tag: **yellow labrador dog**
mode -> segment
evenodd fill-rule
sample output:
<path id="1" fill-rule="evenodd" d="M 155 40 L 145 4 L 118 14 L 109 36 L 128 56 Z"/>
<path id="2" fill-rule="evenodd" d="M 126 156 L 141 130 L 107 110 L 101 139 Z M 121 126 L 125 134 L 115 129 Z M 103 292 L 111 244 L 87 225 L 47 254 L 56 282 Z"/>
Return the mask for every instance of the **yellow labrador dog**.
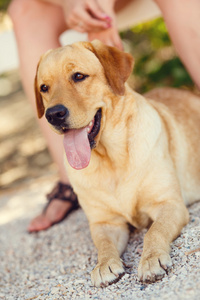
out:
<path id="1" fill-rule="evenodd" d="M 124 272 L 123 264 L 120 257 L 126 246 L 129 236 L 128 223 L 137 228 L 150 227 L 144 239 L 143 253 L 139 264 L 138 275 L 141 281 L 153 281 L 163 276 L 171 265 L 170 253 L 170 244 L 180 233 L 183 226 L 187 224 L 189 217 L 186 206 L 200 199 L 200 99 L 190 92 L 172 89 L 160 89 L 153 91 L 144 97 L 131 90 L 126 82 L 132 70 L 133 60 L 130 54 L 124 53 L 112 47 L 105 46 L 99 40 L 91 43 L 81 42 L 47 52 L 42 57 L 38 66 L 35 84 L 38 114 L 39 118 L 45 115 L 53 130 L 64 136 L 64 146 L 67 158 L 66 163 L 67 173 L 80 202 L 88 218 L 93 241 L 98 250 L 98 263 L 92 272 L 92 282 L 96 287 L 108 285 L 121 276 Z"/>

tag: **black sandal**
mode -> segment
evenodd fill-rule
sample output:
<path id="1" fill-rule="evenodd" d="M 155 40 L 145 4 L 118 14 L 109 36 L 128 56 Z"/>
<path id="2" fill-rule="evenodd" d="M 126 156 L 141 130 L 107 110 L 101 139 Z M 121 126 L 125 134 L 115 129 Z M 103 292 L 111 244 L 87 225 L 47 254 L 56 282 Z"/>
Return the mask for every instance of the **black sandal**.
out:
<path id="1" fill-rule="evenodd" d="M 50 193 L 46 195 L 48 202 L 43 211 L 43 213 L 45 213 L 49 205 L 52 201 L 56 199 L 66 202 L 70 202 L 72 205 L 70 209 L 67 212 L 62 219 L 57 222 L 58 223 L 62 221 L 73 211 L 79 208 L 80 207 L 78 201 L 78 199 L 71 186 L 67 184 L 61 183 L 63 182 L 58 182 L 56 185 Z"/>

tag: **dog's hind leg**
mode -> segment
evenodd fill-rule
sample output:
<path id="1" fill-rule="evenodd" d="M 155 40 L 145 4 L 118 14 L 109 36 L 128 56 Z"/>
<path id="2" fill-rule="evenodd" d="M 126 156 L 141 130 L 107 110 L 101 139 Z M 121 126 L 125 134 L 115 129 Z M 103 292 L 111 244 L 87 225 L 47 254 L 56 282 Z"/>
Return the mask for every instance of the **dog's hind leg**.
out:
<path id="1" fill-rule="evenodd" d="M 120 256 L 124 251 L 128 241 L 129 236 L 129 232 L 127 224 L 115 225 L 110 224 L 106 223 L 96 223 L 94 224 L 90 224 L 91 233 L 94 243 L 97 248 L 98 252 L 98 264 L 94 269 L 91 274 L 91 278 L 93 285 L 99 287 L 103 287 L 116 281 L 124 274 L 124 270 L 122 260 L 121 262 Z"/>

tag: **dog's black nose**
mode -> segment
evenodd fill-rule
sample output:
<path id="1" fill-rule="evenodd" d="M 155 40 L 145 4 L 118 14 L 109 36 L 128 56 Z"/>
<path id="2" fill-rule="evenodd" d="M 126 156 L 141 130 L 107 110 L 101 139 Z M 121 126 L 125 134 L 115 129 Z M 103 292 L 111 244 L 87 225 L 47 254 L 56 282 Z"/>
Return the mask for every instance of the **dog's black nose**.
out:
<path id="1" fill-rule="evenodd" d="M 47 109 L 45 116 L 49 123 L 53 125 L 59 126 L 63 124 L 66 120 L 67 116 L 68 118 L 69 113 L 68 109 L 65 106 L 61 105 L 57 105 L 53 107 Z"/>

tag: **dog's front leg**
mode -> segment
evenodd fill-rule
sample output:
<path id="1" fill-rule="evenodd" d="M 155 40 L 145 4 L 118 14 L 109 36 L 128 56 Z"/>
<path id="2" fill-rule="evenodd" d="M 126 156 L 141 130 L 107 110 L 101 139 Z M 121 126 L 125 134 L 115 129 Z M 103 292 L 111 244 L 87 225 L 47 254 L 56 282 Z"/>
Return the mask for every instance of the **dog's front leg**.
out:
<path id="1" fill-rule="evenodd" d="M 126 246 L 128 241 L 129 233 L 128 226 L 125 224 L 119 225 L 115 225 L 104 223 L 96 223 L 94 224 L 90 224 L 91 233 L 93 241 L 98 251 L 98 264 L 94 269 L 91 274 L 91 278 L 92 282 L 95 286 L 100 287 L 106 286 L 111 283 L 117 280 L 124 272 L 123 265 L 120 256 L 123 252 Z"/>
<path id="2" fill-rule="evenodd" d="M 142 281 L 154 281 L 163 277 L 166 273 L 167 269 L 172 266 L 171 259 L 169 254 L 170 250 L 170 243 L 180 234 L 181 230 L 187 223 L 189 219 L 188 211 L 184 204 L 179 201 L 175 203 L 171 202 L 163 204 L 158 205 L 152 210 L 153 218 L 153 223 L 144 238 L 144 244 L 142 256 L 139 264 L 138 273 L 139 279 Z"/>

